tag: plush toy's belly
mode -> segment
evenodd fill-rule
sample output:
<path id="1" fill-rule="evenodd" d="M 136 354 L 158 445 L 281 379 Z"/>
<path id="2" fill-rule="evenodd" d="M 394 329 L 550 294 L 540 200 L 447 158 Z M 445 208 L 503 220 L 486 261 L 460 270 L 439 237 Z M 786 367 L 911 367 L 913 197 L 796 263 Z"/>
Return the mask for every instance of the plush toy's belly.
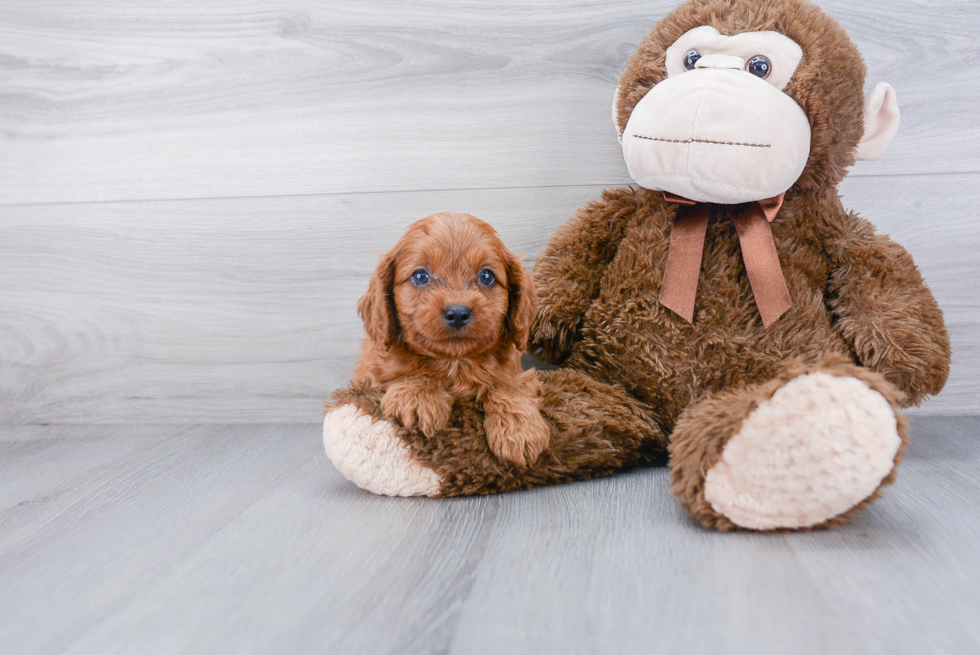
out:
<path id="1" fill-rule="evenodd" d="M 601 380 L 619 383 L 640 399 L 652 404 L 667 424 L 671 426 L 685 406 L 703 393 L 766 380 L 774 376 L 785 362 L 800 357 L 813 362 L 829 351 L 849 355 L 849 349 L 834 328 L 824 295 L 827 284 L 826 261 L 815 248 L 802 247 L 798 241 L 781 244 L 778 230 L 774 230 L 786 279 L 793 302 L 791 309 L 767 329 L 763 325 L 743 265 L 736 233 L 730 222 L 712 220 L 706 238 L 693 325 L 659 304 L 658 300 L 670 236 L 659 226 L 637 226 L 630 232 L 604 276 L 599 296 L 586 314 L 580 338 L 566 364 Z"/>

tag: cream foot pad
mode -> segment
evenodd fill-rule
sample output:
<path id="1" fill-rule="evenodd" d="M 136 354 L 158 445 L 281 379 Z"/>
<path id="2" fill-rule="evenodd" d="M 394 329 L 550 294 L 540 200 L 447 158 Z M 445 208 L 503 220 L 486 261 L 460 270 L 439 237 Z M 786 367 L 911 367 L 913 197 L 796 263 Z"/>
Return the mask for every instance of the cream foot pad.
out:
<path id="1" fill-rule="evenodd" d="M 896 416 L 885 398 L 857 379 L 816 372 L 792 379 L 747 417 L 738 433 L 726 444 L 721 460 L 708 471 L 705 480 L 705 497 L 714 509 L 739 526 L 751 529 L 801 528 L 816 525 L 843 513 L 870 496 L 893 468 L 895 456 L 901 444 Z"/>
<path id="2" fill-rule="evenodd" d="M 341 405 L 327 414 L 324 421 L 324 444 L 327 456 L 345 477 L 358 486 L 375 494 L 393 496 L 438 496 L 441 486 L 441 478 L 433 471 L 417 462 L 409 449 L 397 436 L 391 424 L 383 420 L 372 421 L 372 417 L 351 405 Z"/>

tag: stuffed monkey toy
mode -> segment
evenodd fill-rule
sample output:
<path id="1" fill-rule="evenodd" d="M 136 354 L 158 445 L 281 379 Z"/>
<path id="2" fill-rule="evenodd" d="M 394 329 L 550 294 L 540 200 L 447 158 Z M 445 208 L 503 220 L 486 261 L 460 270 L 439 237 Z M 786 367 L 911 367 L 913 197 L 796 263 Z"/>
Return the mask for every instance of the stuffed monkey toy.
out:
<path id="1" fill-rule="evenodd" d="M 866 69 L 858 50 L 838 23 L 806 0 L 691 0 L 657 23 L 632 55 L 614 96 L 613 115 L 630 175 L 639 187 L 606 191 L 556 231 L 534 267 L 539 309 L 530 337 L 530 352 L 560 369 L 538 373 L 544 390 L 542 413 L 552 430 L 549 448 L 527 468 L 498 459 L 487 448 L 479 401 L 457 399 L 448 428 L 429 438 L 380 417 L 380 392 L 360 384 L 335 393 L 324 424 L 326 454 L 353 483 L 378 494 L 442 496 L 494 493 L 601 476 L 639 465 L 670 464 L 672 493 L 696 520 L 714 529 L 787 530 L 837 526 L 850 520 L 893 480 L 907 442 L 907 427 L 898 411 L 942 390 L 949 372 L 950 346 L 941 311 L 908 253 L 842 204 L 836 188 L 856 159 L 873 159 L 883 154 L 898 129 L 899 115 L 894 89 L 881 83 L 864 96 Z"/>

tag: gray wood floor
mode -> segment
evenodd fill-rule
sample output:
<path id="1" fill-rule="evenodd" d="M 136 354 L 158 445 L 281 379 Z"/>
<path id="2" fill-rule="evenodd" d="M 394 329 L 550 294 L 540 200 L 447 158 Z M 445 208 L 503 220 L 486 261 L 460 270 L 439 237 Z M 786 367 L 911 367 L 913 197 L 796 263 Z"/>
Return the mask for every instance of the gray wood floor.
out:
<path id="1" fill-rule="evenodd" d="M 666 469 L 641 470 L 604 480 L 500 496 L 451 500 L 393 499 L 369 495 L 348 484 L 324 458 L 318 425 L 159 426 L 0 426 L 0 650 L 4 653 L 535 653 L 977 653 L 980 641 L 980 418 L 917 418 L 912 447 L 895 487 L 857 522 L 836 531 L 788 535 L 716 534 L 693 525 L 669 495 Z"/>

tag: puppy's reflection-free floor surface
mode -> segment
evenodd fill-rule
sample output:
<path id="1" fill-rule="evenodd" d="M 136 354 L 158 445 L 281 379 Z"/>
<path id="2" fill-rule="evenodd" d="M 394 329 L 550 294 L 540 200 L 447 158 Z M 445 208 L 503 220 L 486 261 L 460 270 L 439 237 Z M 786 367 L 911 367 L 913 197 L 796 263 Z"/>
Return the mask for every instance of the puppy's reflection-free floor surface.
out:
<path id="1" fill-rule="evenodd" d="M 441 500 L 376 497 L 351 486 L 323 455 L 319 425 L 39 426 L 0 428 L 0 642 L 7 653 L 569 653 L 976 652 L 980 649 L 980 555 L 980 418 L 916 418 L 909 455 L 885 497 L 851 525 L 829 532 L 771 535 L 710 533 L 685 516 L 668 491 L 667 469 L 640 470 L 596 481 L 497 496 Z"/>

